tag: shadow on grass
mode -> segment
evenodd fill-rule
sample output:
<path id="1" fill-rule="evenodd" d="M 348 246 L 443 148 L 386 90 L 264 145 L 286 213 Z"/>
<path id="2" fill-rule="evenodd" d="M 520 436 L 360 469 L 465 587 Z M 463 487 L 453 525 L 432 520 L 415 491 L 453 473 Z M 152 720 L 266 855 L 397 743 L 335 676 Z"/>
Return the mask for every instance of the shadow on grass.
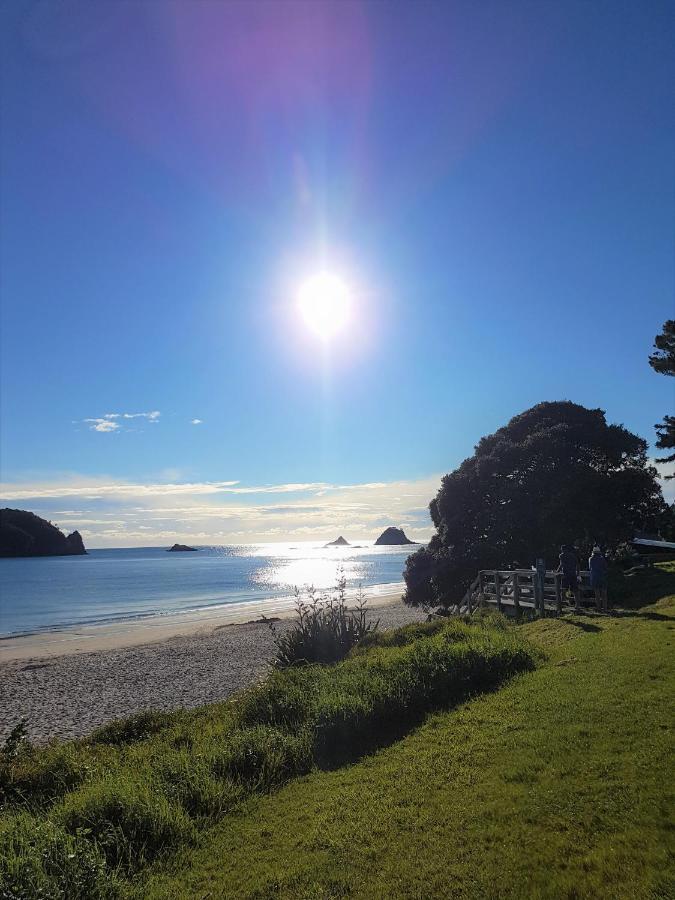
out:
<path id="1" fill-rule="evenodd" d="M 566 619 L 567 623 L 583 631 L 591 633 L 598 633 L 602 631 L 602 630 L 599 626 L 587 621 L 577 621 L 570 619 Z"/>
<path id="2" fill-rule="evenodd" d="M 653 612 L 644 612 L 637 610 L 613 610 L 612 616 L 619 618 L 637 618 L 652 621 L 669 622 L 675 625 L 675 617 Z"/>
<path id="3" fill-rule="evenodd" d="M 514 677 L 532 670 L 525 669 L 520 672 L 514 672 L 489 685 L 472 690 L 462 691 L 438 704 L 430 705 L 402 720 L 381 720 L 374 726 L 366 727 L 355 732 L 350 729 L 341 734 L 338 730 L 333 732 L 329 741 L 316 741 L 315 746 L 315 762 L 318 769 L 325 771 L 333 771 L 356 763 L 363 759 L 389 747 L 403 739 L 427 723 L 432 715 L 453 711 L 478 697 L 495 693 Z"/>

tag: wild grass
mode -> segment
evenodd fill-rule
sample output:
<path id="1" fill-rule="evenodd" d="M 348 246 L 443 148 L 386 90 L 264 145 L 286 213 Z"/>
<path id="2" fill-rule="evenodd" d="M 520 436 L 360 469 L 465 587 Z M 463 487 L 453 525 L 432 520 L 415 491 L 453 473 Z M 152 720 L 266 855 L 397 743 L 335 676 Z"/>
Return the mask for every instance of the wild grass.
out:
<path id="1" fill-rule="evenodd" d="M 357 758 L 400 736 L 420 721 L 428 711 L 452 705 L 535 665 L 536 653 L 511 631 L 490 625 L 447 622 L 408 632 L 401 640 L 383 638 L 332 667 L 316 664 L 272 670 L 267 681 L 230 701 L 193 712 L 146 713 L 98 729 L 89 739 L 34 748 L 17 739 L 2 757 L 3 806 L 0 851 L 0 897 L 109 897 L 122 890 L 128 878 L 181 847 L 195 845 L 206 828 L 240 807 L 244 799 L 272 791 L 318 767 L 332 766 Z"/>

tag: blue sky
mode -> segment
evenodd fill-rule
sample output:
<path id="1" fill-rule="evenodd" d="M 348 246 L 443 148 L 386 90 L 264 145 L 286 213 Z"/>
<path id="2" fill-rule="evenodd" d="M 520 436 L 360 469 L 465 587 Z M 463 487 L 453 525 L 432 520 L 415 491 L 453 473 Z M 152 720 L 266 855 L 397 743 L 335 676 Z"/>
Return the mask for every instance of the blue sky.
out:
<path id="1" fill-rule="evenodd" d="M 672 384 L 649 369 L 646 358 L 665 318 L 674 317 L 675 123 L 673 117 L 675 8 L 671 2 L 630 3 L 272 2 L 15 2 L 2 6 L 2 103 L 0 223 L 2 494 L 8 504 L 47 514 L 66 528 L 80 527 L 91 546 L 162 543 L 174 537 L 239 541 L 332 536 L 336 529 L 367 539 L 387 523 L 404 524 L 420 539 L 430 534 L 426 506 L 442 475 L 471 453 L 476 441 L 537 401 L 565 398 L 607 411 L 607 417 L 653 441 L 653 424 L 674 407 Z M 322 267 L 338 273 L 353 290 L 352 321 L 329 345 L 317 340 L 299 318 L 295 298 L 302 281 Z"/>

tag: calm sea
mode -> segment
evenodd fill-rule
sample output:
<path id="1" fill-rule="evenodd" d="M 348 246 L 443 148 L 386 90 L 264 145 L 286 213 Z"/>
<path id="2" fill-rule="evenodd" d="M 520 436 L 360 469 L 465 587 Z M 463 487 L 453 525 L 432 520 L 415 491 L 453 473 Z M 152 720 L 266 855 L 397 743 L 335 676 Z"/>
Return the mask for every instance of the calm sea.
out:
<path id="1" fill-rule="evenodd" d="M 361 585 L 372 592 L 379 585 L 398 585 L 401 581 L 406 557 L 415 547 L 375 547 L 371 544 L 341 548 L 329 548 L 313 542 L 300 542 L 292 544 L 269 544 L 250 546 L 209 546 L 194 552 L 172 553 L 163 548 L 139 548 L 90 550 L 87 556 L 35 558 L 0 559 L 0 634 L 30 633 L 46 629 L 76 625 L 115 622 L 215 608 L 223 605 L 291 596 L 295 586 L 313 585 L 318 589 L 326 589 L 335 584 L 337 569 L 341 567 L 351 589 Z"/>

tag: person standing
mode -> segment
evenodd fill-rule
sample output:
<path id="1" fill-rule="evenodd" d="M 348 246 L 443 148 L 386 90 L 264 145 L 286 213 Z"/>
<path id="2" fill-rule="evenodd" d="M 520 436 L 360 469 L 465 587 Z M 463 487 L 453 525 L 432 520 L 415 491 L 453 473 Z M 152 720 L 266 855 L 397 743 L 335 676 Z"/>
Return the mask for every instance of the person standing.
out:
<path id="1" fill-rule="evenodd" d="M 607 582 L 607 562 L 598 545 L 593 547 L 592 555 L 589 560 L 590 584 L 595 593 L 596 608 L 600 611 L 607 611 L 608 607 Z"/>
<path id="2" fill-rule="evenodd" d="M 560 554 L 558 572 L 562 574 L 562 587 L 564 592 L 571 591 L 574 599 L 576 613 L 581 611 L 579 583 L 579 564 L 577 555 L 574 549 L 568 545 L 562 545 Z"/>

